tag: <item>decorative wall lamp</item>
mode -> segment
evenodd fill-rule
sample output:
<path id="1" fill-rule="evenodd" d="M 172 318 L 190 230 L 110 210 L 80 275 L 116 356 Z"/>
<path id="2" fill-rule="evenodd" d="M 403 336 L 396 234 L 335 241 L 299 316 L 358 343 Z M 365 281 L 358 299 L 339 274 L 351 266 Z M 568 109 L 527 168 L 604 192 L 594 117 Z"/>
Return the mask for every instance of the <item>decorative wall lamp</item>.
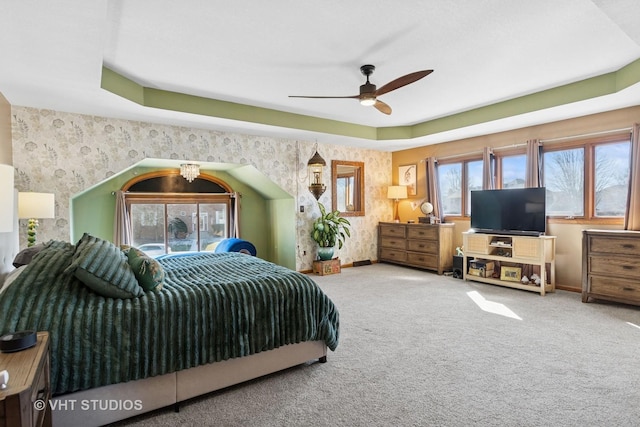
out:
<path id="1" fill-rule="evenodd" d="M 399 199 L 405 199 L 408 197 L 407 190 L 407 186 L 389 186 L 387 193 L 387 198 L 394 199 L 394 222 L 400 222 L 398 210 Z"/>
<path id="2" fill-rule="evenodd" d="M 326 188 L 323 182 L 323 170 L 326 165 L 326 161 L 320 156 L 316 149 L 315 153 L 308 162 L 308 173 L 310 182 L 309 183 L 309 190 L 314 196 L 318 200 L 321 195 L 325 192 Z"/>
<path id="3" fill-rule="evenodd" d="M 187 181 L 191 183 L 195 178 L 199 176 L 200 172 L 200 164 L 188 163 L 186 164 L 180 164 L 180 173 Z"/>
<path id="4" fill-rule="evenodd" d="M 34 246 L 36 239 L 36 231 L 39 224 L 37 219 L 47 219 L 55 217 L 55 207 L 54 194 L 50 193 L 19 192 L 18 197 L 18 215 L 20 219 L 28 219 L 27 234 L 28 247 Z"/>
<path id="5" fill-rule="evenodd" d="M 14 224 L 14 169 L 11 165 L 0 164 L 0 232 L 12 232 Z"/>

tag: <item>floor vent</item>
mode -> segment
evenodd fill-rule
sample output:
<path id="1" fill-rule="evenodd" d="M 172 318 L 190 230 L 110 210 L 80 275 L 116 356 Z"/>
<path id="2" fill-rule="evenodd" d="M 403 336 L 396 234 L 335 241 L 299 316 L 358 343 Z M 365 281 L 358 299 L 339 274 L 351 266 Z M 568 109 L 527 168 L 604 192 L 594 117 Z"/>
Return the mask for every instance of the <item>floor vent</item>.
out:
<path id="1" fill-rule="evenodd" d="M 360 261 L 354 261 L 353 264 L 354 267 L 369 265 L 373 264 L 372 263 L 371 260 L 364 260 Z"/>

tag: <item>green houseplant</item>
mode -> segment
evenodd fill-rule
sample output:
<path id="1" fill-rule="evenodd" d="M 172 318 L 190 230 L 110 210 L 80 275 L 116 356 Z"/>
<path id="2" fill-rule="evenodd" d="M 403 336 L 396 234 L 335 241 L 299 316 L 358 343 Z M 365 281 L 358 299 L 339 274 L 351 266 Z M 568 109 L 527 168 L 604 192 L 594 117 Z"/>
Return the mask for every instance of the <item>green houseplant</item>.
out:
<path id="1" fill-rule="evenodd" d="M 346 218 L 340 217 L 340 211 L 328 212 L 322 203 L 318 203 L 321 216 L 314 221 L 311 235 L 313 239 L 318 245 L 318 253 L 321 260 L 328 260 L 332 259 L 335 245 L 338 244 L 338 249 L 342 248 L 346 237 L 350 237 L 350 231 L 349 229 L 350 223 Z"/>

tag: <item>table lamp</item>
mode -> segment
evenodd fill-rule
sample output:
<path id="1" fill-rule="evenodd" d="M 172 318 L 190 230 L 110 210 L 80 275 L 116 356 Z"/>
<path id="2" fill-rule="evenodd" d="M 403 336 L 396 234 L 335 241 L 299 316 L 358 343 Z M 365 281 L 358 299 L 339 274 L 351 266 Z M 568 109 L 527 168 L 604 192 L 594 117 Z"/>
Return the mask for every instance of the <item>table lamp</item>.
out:
<path id="1" fill-rule="evenodd" d="M 38 219 L 46 219 L 55 217 L 55 208 L 54 193 L 48 193 L 24 192 L 19 192 L 18 197 L 18 215 L 20 219 L 28 219 L 27 234 L 28 247 L 34 246 L 36 239 L 36 230 L 38 226 Z"/>
<path id="2" fill-rule="evenodd" d="M 11 165 L 0 164 L 0 232 L 12 232 L 14 225 L 14 169 Z"/>
<path id="3" fill-rule="evenodd" d="M 407 193 L 407 186 L 388 186 L 387 198 L 394 199 L 394 222 L 400 222 L 399 214 L 398 209 L 399 200 L 407 198 L 408 194 Z"/>

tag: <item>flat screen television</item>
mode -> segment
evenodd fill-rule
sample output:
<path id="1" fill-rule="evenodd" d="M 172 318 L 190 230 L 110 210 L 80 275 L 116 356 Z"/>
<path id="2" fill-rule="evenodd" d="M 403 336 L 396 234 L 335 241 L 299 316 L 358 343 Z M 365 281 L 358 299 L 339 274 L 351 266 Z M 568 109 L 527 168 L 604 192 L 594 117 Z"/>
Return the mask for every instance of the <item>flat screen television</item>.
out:
<path id="1" fill-rule="evenodd" d="M 523 188 L 471 191 L 471 227 L 475 232 L 517 235 L 528 235 L 535 236 L 544 235 L 546 231 L 546 190 L 543 186 L 536 188 Z"/>

